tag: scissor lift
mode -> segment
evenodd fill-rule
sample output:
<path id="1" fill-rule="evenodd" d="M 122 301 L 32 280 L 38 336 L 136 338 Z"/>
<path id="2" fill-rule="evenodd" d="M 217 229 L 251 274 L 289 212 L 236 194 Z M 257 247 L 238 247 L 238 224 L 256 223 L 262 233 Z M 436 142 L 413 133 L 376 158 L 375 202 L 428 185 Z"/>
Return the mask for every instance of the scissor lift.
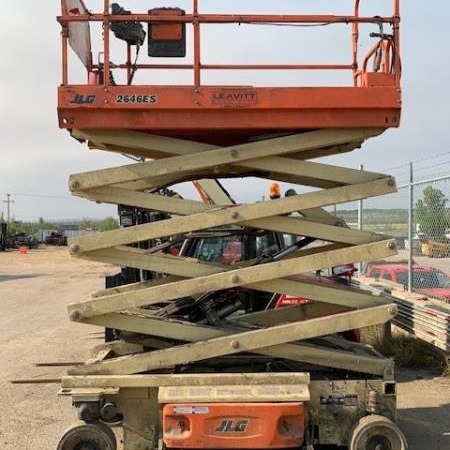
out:
<path id="1" fill-rule="evenodd" d="M 388 17 L 361 17 L 357 0 L 351 15 L 201 14 L 197 0 L 189 13 L 167 8 L 141 13 L 111 10 L 107 0 L 101 13 L 90 12 L 81 0 L 62 0 L 62 83 L 58 90 L 59 125 L 91 148 L 130 155 L 140 160 L 136 163 L 72 175 L 68 184 L 73 194 L 90 200 L 164 212 L 170 219 L 70 239 L 69 248 L 72 256 L 166 274 L 163 278 L 107 289 L 68 307 L 70 320 L 120 330 L 131 338 L 108 343 L 96 349 L 87 364 L 72 368 L 62 382 L 62 393 L 71 395 L 82 423 L 67 431 L 59 445 L 60 450 L 74 450 L 81 441 L 99 450 L 115 449 L 115 440 L 106 424 L 121 416 L 125 450 L 157 448 L 161 433 L 159 405 L 171 403 L 304 402 L 308 405 L 308 430 L 303 445 L 311 448 L 318 443 L 348 445 L 351 450 L 373 448 L 398 450 L 408 447 L 396 425 L 394 363 L 362 344 L 341 342 L 339 349 L 317 345 L 304 340 L 389 322 L 396 314 L 396 306 L 387 300 L 356 289 L 332 287 L 293 278 L 296 274 L 395 255 L 395 241 L 376 234 L 348 228 L 344 222 L 326 211 L 324 207 L 395 192 L 395 180 L 387 175 L 317 163 L 315 158 L 352 151 L 369 139 L 400 123 L 399 0 L 393 0 L 393 14 Z M 224 65 L 202 63 L 200 37 L 204 24 L 227 24 L 342 25 L 351 27 L 353 56 L 350 64 L 252 64 Z M 279 261 L 256 265 L 245 263 L 228 266 L 144 250 L 134 244 L 232 224 L 316 239 L 317 246 L 296 252 Z M 149 306 L 185 297 L 237 287 L 310 298 L 315 302 L 298 307 L 231 316 L 214 327 L 157 316 Z M 354 82 L 349 87 L 264 87 L 202 84 L 204 71 L 237 70 L 348 70 Z M 192 37 L 191 63 L 134 63 L 131 58 L 142 44 L 139 38 L 127 40 L 125 62 L 112 61 L 112 32 L 117 24 L 140 28 L 138 23 L 150 23 L 148 40 L 170 40 L 181 46 L 186 35 Z M 253 176 L 315 188 L 311 192 L 250 204 L 235 204 L 216 180 L 223 178 Z M 283 373 L 210 373 L 201 366 L 205 360 L 219 360 L 239 354 L 305 363 L 306 370 Z M 134 75 L 174 69 L 192 71 L 193 85 L 132 84 Z M 195 179 L 211 203 L 158 195 L 158 189 Z M 86 84 L 69 83 L 69 45 L 85 66 L 88 75 Z M 362 24 L 374 27 L 376 43 L 359 63 L 359 31 Z M 90 46 L 90 25 L 99 22 L 103 30 L 102 60 L 94 63 Z M 344 379 L 315 378 L 309 368 L 329 367 L 352 375 Z M 174 374 L 179 367 L 195 368 L 195 373 Z M 114 74 L 125 73 L 123 85 L 114 81 Z"/>

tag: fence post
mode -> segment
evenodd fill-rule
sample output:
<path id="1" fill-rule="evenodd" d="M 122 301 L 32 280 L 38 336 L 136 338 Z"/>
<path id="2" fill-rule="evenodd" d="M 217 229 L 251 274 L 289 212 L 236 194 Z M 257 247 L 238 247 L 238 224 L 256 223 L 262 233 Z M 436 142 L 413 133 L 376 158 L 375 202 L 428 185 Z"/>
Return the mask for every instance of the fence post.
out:
<path id="1" fill-rule="evenodd" d="M 408 187 L 409 191 L 409 196 L 408 219 L 408 240 L 409 244 L 408 249 L 408 292 L 412 292 L 413 282 L 413 238 L 412 240 L 413 234 L 413 191 L 414 187 L 413 182 L 413 164 L 414 163 L 410 162 L 409 167 L 409 183 Z"/>
<path id="2" fill-rule="evenodd" d="M 363 227 L 363 201 L 362 199 L 358 201 L 358 230 L 362 231 Z M 358 262 L 358 275 L 362 277 L 362 262 Z M 363 171 L 363 167 L 362 163 L 359 167 L 360 170 Z"/>

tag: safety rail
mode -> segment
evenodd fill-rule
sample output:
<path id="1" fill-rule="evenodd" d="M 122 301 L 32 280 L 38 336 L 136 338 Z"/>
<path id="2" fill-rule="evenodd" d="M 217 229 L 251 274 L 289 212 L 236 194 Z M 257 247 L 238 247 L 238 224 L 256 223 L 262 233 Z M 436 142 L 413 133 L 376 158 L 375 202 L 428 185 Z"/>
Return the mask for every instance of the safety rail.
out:
<path id="1" fill-rule="evenodd" d="M 400 0 L 393 0 L 393 14 L 388 17 L 371 17 L 359 16 L 361 0 L 355 0 L 353 15 L 285 15 L 263 14 L 203 14 L 199 12 L 199 0 L 193 0 L 192 13 L 155 15 L 148 13 L 111 14 L 109 0 L 104 0 L 104 9 L 102 13 L 91 13 L 82 0 L 61 0 L 62 15 L 57 18 L 63 29 L 62 36 L 62 86 L 69 85 L 68 70 L 68 49 L 70 45 L 88 70 L 90 84 L 102 84 L 106 87 L 113 84 L 109 76 L 102 76 L 110 73 L 111 68 L 127 70 L 127 84 L 131 84 L 134 72 L 140 69 L 184 69 L 193 70 L 193 86 L 198 87 L 202 86 L 202 71 L 207 70 L 351 70 L 353 74 L 353 86 L 400 86 L 401 66 L 399 50 L 400 46 L 399 19 Z M 201 26 L 205 24 L 231 24 L 298 25 L 315 26 L 338 24 L 352 24 L 352 62 L 344 64 L 203 64 L 201 54 Z M 119 64 L 113 64 L 110 60 L 111 50 L 110 33 L 113 23 L 140 22 L 156 25 L 193 24 L 192 63 L 180 64 L 150 64 L 140 63 L 132 62 L 132 45 L 128 42 L 126 61 Z M 379 41 L 367 52 L 360 65 L 358 52 L 359 40 L 359 29 L 361 24 L 374 24 L 379 26 L 380 32 L 370 34 Z M 93 63 L 91 50 L 89 22 L 101 22 L 103 26 L 103 62 Z M 370 59 L 374 59 L 374 68 L 369 72 L 367 68 Z M 385 33 L 383 28 L 386 24 L 391 27 L 391 33 Z"/>

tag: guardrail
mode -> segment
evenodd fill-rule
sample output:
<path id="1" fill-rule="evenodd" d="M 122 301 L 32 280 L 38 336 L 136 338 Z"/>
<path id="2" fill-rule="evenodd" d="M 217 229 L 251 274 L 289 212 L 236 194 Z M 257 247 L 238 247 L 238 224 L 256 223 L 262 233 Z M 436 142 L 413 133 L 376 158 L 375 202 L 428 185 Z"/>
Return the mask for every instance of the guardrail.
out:
<path id="1" fill-rule="evenodd" d="M 185 11 L 174 8 L 160 8 L 154 11 L 136 13 L 121 9 L 111 11 L 109 0 L 104 0 L 103 12 L 91 12 L 83 0 L 61 0 L 61 15 L 57 18 L 63 28 L 62 37 L 62 85 L 68 85 L 68 46 L 70 45 L 90 74 L 102 72 L 101 83 L 106 87 L 111 84 L 109 75 L 111 68 L 126 70 L 129 85 L 136 69 L 193 69 L 193 80 L 196 87 L 202 86 L 201 75 L 203 70 L 348 70 L 353 72 L 353 86 L 367 86 L 381 83 L 400 87 L 401 70 L 400 51 L 400 0 L 392 0 L 392 16 L 378 17 L 360 16 L 360 0 L 354 0 L 353 15 L 312 14 L 204 14 L 199 11 L 200 0 L 192 0 L 192 11 Z M 334 62 L 327 64 L 308 63 L 286 64 L 210 64 L 202 62 L 202 43 L 201 38 L 202 26 L 211 24 L 268 25 L 305 27 L 343 24 L 352 26 L 351 41 L 352 60 L 343 64 Z M 148 40 L 154 37 L 165 45 L 180 41 L 185 49 L 175 56 L 186 56 L 186 24 L 192 25 L 192 31 L 189 35 L 192 48 L 192 57 L 188 63 L 158 63 L 142 64 L 137 62 L 139 49 L 146 35 L 143 30 L 142 41 L 127 42 L 125 62 L 114 64 L 109 60 L 112 52 L 110 41 L 110 32 L 113 26 L 121 23 L 126 27 L 140 26 L 150 24 Z M 103 44 L 101 54 L 104 60 L 95 64 L 92 57 L 90 23 L 101 22 Z M 360 45 L 360 28 L 361 24 L 372 24 L 379 28 L 376 32 L 370 33 L 370 37 L 376 39 L 376 43 L 368 50 L 361 61 L 358 53 Z M 137 59 L 133 62 L 132 55 L 134 46 Z M 373 68 L 368 69 L 368 61 L 373 61 Z M 373 79 L 373 73 L 379 76 Z M 168 39 L 163 41 L 167 33 Z"/>

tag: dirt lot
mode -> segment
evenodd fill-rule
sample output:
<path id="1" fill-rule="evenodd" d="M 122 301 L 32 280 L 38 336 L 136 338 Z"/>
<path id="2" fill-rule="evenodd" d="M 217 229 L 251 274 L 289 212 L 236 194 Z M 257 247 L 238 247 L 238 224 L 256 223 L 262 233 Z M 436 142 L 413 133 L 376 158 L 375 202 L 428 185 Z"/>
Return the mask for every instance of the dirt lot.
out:
<path id="1" fill-rule="evenodd" d="M 114 270 L 111 266 L 83 261 L 69 258 L 65 248 L 37 249 L 25 254 L 14 252 L 0 253 L 0 296 L 2 311 L 0 318 L 0 450 L 55 450 L 60 434 L 75 418 L 69 399 L 57 397 L 58 384 L 32 385 L 10 385 L 7 380 L 19 378 L 57 377 L 64 373 L 64 368 L 35 368 L 34 363 L 46 362 L 81 361 L 91 346 L 101 342 L 103 336 L 100 329 L 68 322 L 64 305 L 86 298 L 89 293 L 103 287 L 105 274 Z M 450 379 L 432 376 L 429 372 L 399 371 L 399 392 L 400 424 L 408 438 L 411 450 L 450 450 Z"/>

